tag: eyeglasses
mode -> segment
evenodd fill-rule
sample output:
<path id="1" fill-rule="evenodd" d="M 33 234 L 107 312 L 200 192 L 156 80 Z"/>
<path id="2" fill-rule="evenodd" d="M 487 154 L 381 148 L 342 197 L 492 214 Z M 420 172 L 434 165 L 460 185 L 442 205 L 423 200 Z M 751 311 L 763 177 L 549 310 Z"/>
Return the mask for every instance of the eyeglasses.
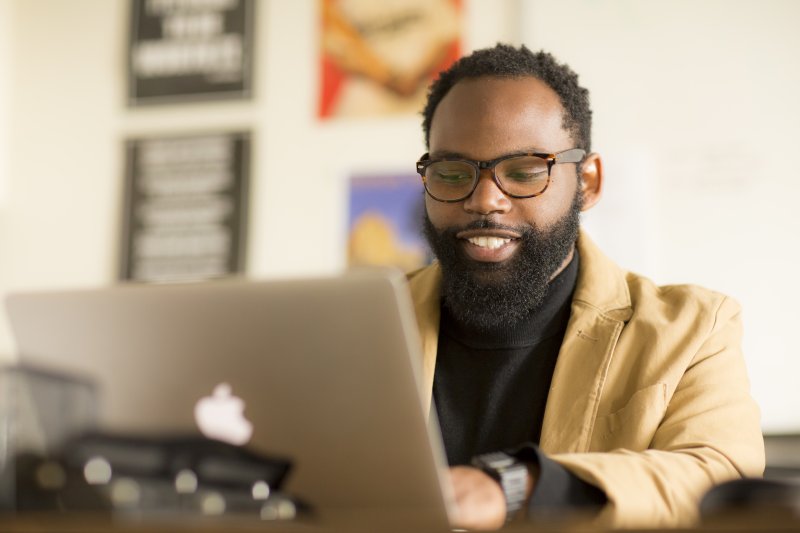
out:
<path id="1" fill-rule="evenodd" d="M 574 148 L 554 154 L 538 153 L 511 154 L 490 161 L 478 161 L 454 158 L 429 159 L 426 153 L 416 164 L 417 171 L 422 178 L 427 193 L 435 200 L 443 202 L 459 202 L 469 197 L 477 187 L 481 170 L 490 169 L 495 183 L 505 195 L 517 199 L 534 197 L 543 194 L 550 184 L 550 176 L 553 165 L 563 163 L 579 163 L 584 157 L 586 153 L 584 149 Z"/>

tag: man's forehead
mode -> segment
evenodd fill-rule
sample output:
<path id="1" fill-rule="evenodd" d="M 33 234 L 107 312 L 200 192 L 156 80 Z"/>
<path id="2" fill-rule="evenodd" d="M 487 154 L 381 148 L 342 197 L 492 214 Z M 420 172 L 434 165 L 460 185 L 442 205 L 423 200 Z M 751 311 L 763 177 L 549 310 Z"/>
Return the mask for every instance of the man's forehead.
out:
<path id="1" fill-rule="evenodd" d="M 472 157 L 496 157 L 511 151 L 524 151 L 534 148 L 538 151 L 547 152 L 570 148 L 572 143 L 569 133 L 562 129 L 563 108 L 557 94 L 542 81 L 532 77 L 509 78 L 482 77 L 463 80 L 454 85 L 437 107 L 431 124 L 430 147 L 432 153 L 448 152 L 471 153 Z M 475 152 L 476 146 L 480 146 L 481 155 Z"/>
<path id="2" fill-rule="evenodd" d="M 471 159 L 472 154 L 446 149 L 439 149 L 428 153 L 431 159 L 451 158 L 460 159 Z M 549 153 L 546 148 L 529 145 L 519 148 L 515 148 L 514 150 L 499 154 L 500 157 L 514 155 L 525 155 L 533 153 Z"/>

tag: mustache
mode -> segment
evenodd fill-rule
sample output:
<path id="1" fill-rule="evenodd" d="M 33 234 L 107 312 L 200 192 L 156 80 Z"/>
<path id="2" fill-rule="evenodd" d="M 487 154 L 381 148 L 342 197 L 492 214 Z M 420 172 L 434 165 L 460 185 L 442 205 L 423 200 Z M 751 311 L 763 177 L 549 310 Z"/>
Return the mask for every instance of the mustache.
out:
<path id="1" fill-rule="evenodd" d="M 534 229 L 527 225 L 516 226 L 497 223 L 491 219 L 479 219 L 462 226 L 451 226 L 444 229 L 439 233 L 454 235 L 462 231 L 475 230 L 503 230 L 513 232 L 525 236 L 530 235 Z"/>

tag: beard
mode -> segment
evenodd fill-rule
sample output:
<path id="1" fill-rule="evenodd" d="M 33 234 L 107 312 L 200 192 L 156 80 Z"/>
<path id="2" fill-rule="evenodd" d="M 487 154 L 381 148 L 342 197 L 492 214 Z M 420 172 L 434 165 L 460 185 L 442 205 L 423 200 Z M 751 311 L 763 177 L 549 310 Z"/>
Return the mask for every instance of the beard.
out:
<path id="1" fill-rule="evenodd" d="M 546 296 L 550 280 L 574 248 L 579 231 L 582 196 L 578 190 L 568 212 L 549 228 L 545 229 L 533 225 L 513 226 L 501 225 L 488 218 L 475 221 L 464 227 L 435 228 L 425 211 L 424 220 L 424 235 L 442 270 L 442 303 L 456 320 L 469 327 L 486 332 L 496 331 L 514 326 L 539 308 Z M 518 251 L 508 260 L 498 263 L 475 261 L 466 255 L 456 234 L 469 229 L 500 229 L 513 231 L 521 235 Z"/>

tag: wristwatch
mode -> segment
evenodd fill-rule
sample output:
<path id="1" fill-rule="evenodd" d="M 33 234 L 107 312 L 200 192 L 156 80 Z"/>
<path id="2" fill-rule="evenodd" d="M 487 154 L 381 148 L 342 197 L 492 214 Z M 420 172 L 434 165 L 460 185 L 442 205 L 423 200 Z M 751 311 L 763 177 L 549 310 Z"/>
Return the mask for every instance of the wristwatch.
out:
<path id="1" fill-rule="evenodd" d="M 528 470 L 526 465 L 507 453 L 501 452 L 494 452 L 475 456 L 472 460 L 472 466 L 481 470 L 499 483 L 503 491 L 506 503 L 506 521 L 512 520 L 523 505 L 526 498 Z"/>

